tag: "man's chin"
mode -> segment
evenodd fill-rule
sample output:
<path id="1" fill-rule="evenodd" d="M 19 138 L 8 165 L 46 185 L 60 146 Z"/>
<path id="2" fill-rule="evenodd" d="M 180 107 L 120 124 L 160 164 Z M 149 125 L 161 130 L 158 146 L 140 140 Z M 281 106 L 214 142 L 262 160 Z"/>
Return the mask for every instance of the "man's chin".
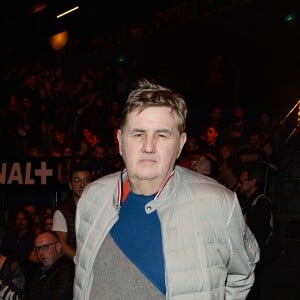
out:
<path id="1" fill-rule="evenodd" d="M 149 170 L 150 171 L 144 170 L 143 171 L 138 173 L 136 177 L 140 180 L 152 180 L 156 178 L 157 178 L 157 173 Z"/>

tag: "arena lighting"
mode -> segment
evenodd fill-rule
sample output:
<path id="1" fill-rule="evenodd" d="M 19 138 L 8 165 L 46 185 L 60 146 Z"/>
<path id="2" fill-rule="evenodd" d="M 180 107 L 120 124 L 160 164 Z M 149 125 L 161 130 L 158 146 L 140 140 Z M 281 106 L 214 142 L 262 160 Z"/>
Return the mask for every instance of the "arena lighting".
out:
<path id="1" fill-rule="evenodd" d="M 287 143 L 288 143 L 292 136 L 299 133 L 300 131 L 300 100 L 298 100 L 298 101 L 294 106 L 288 113 L 279 123 L 284 125 L 284 124 L 291 114 L 297 109 L 298 109 L 297 116 L 297 122 L 295 128 L 291 131 L 289 135 L 283 144 L 284 147 Z"/>
<path id="2" fill-rule="evenodd" d="M 53 35 L 49 38 L 49 42 L 53 50 L 59 50 L 65 47 L 67 43 L 68 39 L 68 33 L 67 31 L 63 31 Z"/>
<path id="3" fill-rule="evenodd" d="M 62 17 L 74 11 L 79 9 L 79 6 L 76 6 L 72 8 L 56 16 L 57 19 Z"/>
<path id="4" fill-rule="evenodd" d="M 37 1 L 32 7 L 30 11 L 31 14 L 35 14 L 47 8 L 48 6 L 48 4 L 47 4 L 42 1 Z"/>
<path id="5" fill-rule="evenodd" d="M 286 15 L 284 19 L 285 19 L 286 22 L 291 22 L 296 20 L 296 13 L 291 13 L 287 15 Z"/>

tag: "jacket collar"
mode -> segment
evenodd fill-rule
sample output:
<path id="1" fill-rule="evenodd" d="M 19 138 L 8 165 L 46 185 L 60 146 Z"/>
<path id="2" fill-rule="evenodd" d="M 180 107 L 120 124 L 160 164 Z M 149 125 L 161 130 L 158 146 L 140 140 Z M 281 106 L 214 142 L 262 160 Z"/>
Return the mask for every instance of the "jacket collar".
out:
<path id="1" fill-rule="evenodd" d="M 115 192 L 113 201 L 114 203 L 114 207 L 119 211 L 121 207 L 123 202 L 127 195 L 123 194 L 126 192 L 127 194 L 128 190 L 126 188 L 124 189 L 125 182 L 128 181 L 128 174 L 126 169 L 125 169 L 121 172 L 117 187 L 116 192 Z M 159 201 L 161 194 L 165 194 L 167 190 L 171 190 L 170 189 L 165 187 L 170 186 L 170 184 L 173 180 L 175 173 L 175 168 L 161 187 L 157 193 L 155 197 L 151 202 L 157 202 L 158 205 L 161 201 Z M 154 206 L 157 207 L 157 205 Z"/>

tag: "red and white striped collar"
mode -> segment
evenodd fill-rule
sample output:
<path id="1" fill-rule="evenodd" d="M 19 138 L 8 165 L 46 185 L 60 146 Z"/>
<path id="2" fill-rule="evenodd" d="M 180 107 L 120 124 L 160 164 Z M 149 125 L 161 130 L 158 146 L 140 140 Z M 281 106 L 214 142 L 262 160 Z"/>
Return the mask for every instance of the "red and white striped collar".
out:
<path id="1" fill-rule="evenodd" d="M 123 188 L 124 178 L 126 178 L 127 174 L 127 170 L 125 169 L 121 172 L 121 176 L 119 181 L 118 182 L 118 202 L 120 208 L 122 204 Z M 166 181 L 164 183 L 159 190 L 156 195 L 154 199 L 153 200 L 157 199 L 160 195 L 163 190 L 167 184 L 171 179 L 174 175 L 175 171 L 173 170 L 170 174 Z"/>

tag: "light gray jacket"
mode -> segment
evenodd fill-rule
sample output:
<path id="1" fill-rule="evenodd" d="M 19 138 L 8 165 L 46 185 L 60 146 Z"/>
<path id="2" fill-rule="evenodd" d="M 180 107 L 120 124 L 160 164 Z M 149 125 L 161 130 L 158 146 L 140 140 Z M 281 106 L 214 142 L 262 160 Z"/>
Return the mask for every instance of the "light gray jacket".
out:
<path id="1" fill-rule="evenodd" d="M 215 180 L 176 165 L 174 175 L 168 182 L 157 199 L 151 201 L 145 207 L 146 214 L 157 210 L 161 226 L 165 267 L 165 279 L 167 291 L 166 299 L 178 300 L 203 299 L 245 299 L 254 282 L 254 269 L 259 257 L 259 249 L 256 241 L 245 222 L 235 193 L 216 182 Z M 76 264 L 76 271 L 74 283 L 74 299 L 88 299 L 93 278 L 92 269 L 94 261 L 100 247 L 113 225 L 117 222 L 119 209 L 118 201 L 121 191 L 120 171 L 99 179 L 91 183 L 85 190 L 78 204 L 76 219 L 77 252 L 75 260 Z M 126 171 L 122 176 L 126 176 Z"/>

